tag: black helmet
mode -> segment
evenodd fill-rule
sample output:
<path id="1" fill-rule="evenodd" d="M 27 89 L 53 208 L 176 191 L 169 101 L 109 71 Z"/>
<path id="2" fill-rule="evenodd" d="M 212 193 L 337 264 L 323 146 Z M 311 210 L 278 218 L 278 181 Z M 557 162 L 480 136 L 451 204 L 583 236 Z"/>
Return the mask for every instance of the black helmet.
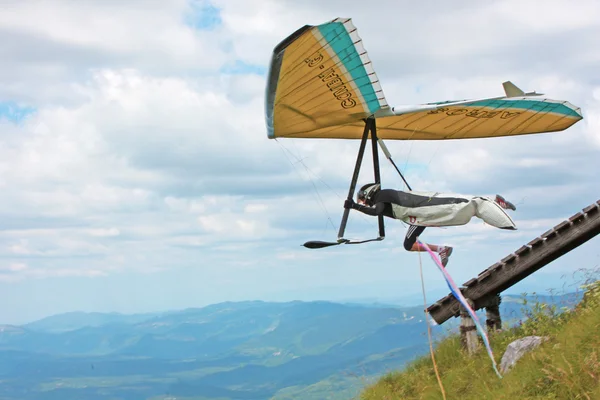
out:
<path id="1" fill-rule="evenodd" d="M 373 197 L 380 189 L 380 184 L 376 183 L 370 183 L 361 187 L 357 193 L 357 201 L 363 200 L 367 205 L 372 205 L 373 201 Z"/>

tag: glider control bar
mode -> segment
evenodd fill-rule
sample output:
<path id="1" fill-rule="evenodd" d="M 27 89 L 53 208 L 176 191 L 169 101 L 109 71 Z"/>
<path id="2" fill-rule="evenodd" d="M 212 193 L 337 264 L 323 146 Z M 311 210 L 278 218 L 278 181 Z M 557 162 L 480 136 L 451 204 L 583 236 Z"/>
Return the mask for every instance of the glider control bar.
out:
<path id="1" fill-rule="evenodd" d="M 374 119 L 370 120 L 368 118 L 365 122 L 365 126 L 354 170 L 348 194 L 347 199 L 352 199 L 354 191 L 355 191 L 357 182 L 361 167 L 366 145 L 368 139 L 369 131 L 371 128 L 371 123 L 374 123 Z M 344 212 L 338 233 L 338 241 L 343 240 L 343 238 L 346 226 L 350 211 L 351 210 L 345 207 Z"/>
<path id="2" fill-rule="evenodd" d="M 375 183 L 381 183 L 380 178 L 380 170 L 377 143 L 378 141 L 376 131 L 376 126 L 374 118 L 365 119 L 365 125 L 357 158 L 353 174 L 351 181 L 347 199 L 351 200 L 355 191 L 366 146 L 369 136 L 369 131 L 371 134 Z M 379 237 L 360 241 L 354 241 L 343 238 L 350 211 L 351 210 L 345 207 L 344 212 L 338 233 L 338 239 L 336 242 L 314 241 L 307 241 L 303 246 L 311 249 L 322 248 L 342 244 L 359 244 L 374 241 L 380 241 L 384 239 L 385 235 L 385 230 L 383 216 L 378 216 L 379 232 Z"/>

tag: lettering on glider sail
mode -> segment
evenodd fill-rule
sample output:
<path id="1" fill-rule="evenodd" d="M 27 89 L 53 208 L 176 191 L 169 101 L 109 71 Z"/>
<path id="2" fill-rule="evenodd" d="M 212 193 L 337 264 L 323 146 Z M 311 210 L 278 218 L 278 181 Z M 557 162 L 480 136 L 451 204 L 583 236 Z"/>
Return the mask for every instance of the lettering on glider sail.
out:
<path id="1" fill-rule="evenodd" d="M 317 52 L 304 60 L 308 67 L 313 68 L 319 65 L 319 70 L 325 70 L 318 74 L 318 78 L 325 84 L 336 100 L 340 101 L 341 108 L 348 109 L 356 106 L 356 101 L 353 99 L 352 94 L 334 67 L 327 68 L 321 63 L 324 59 L 323 55 L 319 52 Z"/>
<path id="2" fill-rule="evenodd" d="M 501 118 L 504 119 L 508 119 L 516 116 L 522 113 L 518 112 L 512 112 L 506 111 L 502 114 Z"/>
<path id="3" fill-rule="evenodd" d="M 458 109 L 454 110 L 451 110 L 446 113 L 448 116 L 452 116 L 465 114 L 468 110 L 466 109 Z"/>
<path id="4" fill-rule="evenodd" d="M 501 113 L 499 112 L 501 111 L 493 111 L 477 110 L 473 110 L 466 114 L 466 116 L 476 118 L 492 118 Z"/>
<path id="5" fill-rule="evenodd" d="M 453 109 L 445 107 L 447 108 L 441 108 L 429 111 L 428 114 L 437 114 L 444 113 L 448 116 L 463 116 L 475 118 L 493 118 L 499 115 L 501 119 L 508 119 L 517 116 L 521 114 L 521 112 L 498 111 L 474 110 L 469 111 L 467 108 Z"/>
<path id="6" fill-rule="evenodd" d="M 313 67 L 318 65 L 322 62 L 324 58 L 323 55 L 319 52 L 317 52 L 310 57 L 309 57 L 304 60 L 306 64 L 310 67 Z"/>

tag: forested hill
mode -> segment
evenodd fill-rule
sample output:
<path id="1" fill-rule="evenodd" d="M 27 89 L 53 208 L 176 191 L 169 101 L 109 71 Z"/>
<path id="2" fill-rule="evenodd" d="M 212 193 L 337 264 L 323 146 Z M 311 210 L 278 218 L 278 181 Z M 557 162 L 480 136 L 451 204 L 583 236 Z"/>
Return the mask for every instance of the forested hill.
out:
<path id="1" fill-rule="evenodd" d="M 348 399 L 357 396 L 365 385 L 393 370 L 402 369 L 406 363 L 428 352 L 427 326 L 422 306 L 408 307 L 371 304 L 344 304 L 321 301 L 276 303 L 249 301 L 223 303 L 203 307 L 159 313 L 131 315 L 75 312 L 53 316 L 21 326 L 1 325 L 0 331 L 0 398 L 25 400 L 40 399 L 121 399 L 163 399 L 170 396 L 182 400 L 215 399 Z M 507 322 L 522 319 L 520 297 L 504 296 L 501 308 Z M 433 328 L 434 337 L 442 337 L 446 330 L 456 326 L 457 319 Z M 547 301 L 565 302 L 565 296 Z"/>

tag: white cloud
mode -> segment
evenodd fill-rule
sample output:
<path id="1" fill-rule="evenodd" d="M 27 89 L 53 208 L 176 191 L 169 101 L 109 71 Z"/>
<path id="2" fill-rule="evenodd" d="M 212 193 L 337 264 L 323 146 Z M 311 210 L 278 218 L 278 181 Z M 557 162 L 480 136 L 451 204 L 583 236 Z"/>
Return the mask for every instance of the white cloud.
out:
<path id="1" fill-rule="evenodd" d="M 594 144 L 596 147 L 600 147 L 600 87 L 595 87 L 593 90 L 593 97 L 587 104 L 588 106 L 584 115 L 586 119 L 585 124 L 585 132 L 586 136 L 590 142 Z"/>
<path id="2" fill-rule="evenodd" d="M 115 228 L 100 228 L 98 229 L 92 229 L 88 230 L 88 231 L 91 236 L 104 237 L 113 237 L 121 235 L 119 229 Z"/>
<path id="3" fill-rule="evenodd" d="M 266 211 L 268 209 L 268 205 L 267 204 L 263 204 L 257 203 L 259 204 L 249 204 L 245 206 L 245 210 L 243 210 L 247 213 L 257 213 Z"/>
<path id="4" fill-rule="evenodd" d="M 235 56 L 228 50 L 229 36 L 219 29 L 203 30 L 194 29 L 184 23 L 191 10 L 188 0 L 179 0 L 172 2 L 130 2 L 126 3 L 111 2 L 68 2 L 48 3 L 40 1 L 24 2 L 13 1 L 5 2 L 0 20 L 4 45 L 2 55 L 4 62 L 0 70 L 0 98 L 11 98 L 35 107 L 58 104 L 75 105 L 86 98 L 86 93 L 82 90 L 81 83 L 99 69 L 134 69 L 162 76 L 173 76 L 173 72 L 190 76 L 212 74 L 216 79 L 219 68 Z"/>
<path id="5" fill-rule="evenodd" d="M 0 266 L 0 271 L 16 272 L 25 270 L 28 268 L 27 264 L 23 263 L 12 263 L 6 266 Z"/>
<path id="6" fill-rule="evenodd" d="M 193 29 L 184 23 L 190 4 L 182 0 L 175 2 L 79 2 L 75 3 L 9 2 L 0 17 L 3 62 L 0 68 L 0 98 L 35 106 L 36 112 L 17 125 L 0 119 L 0 252 L 3 257 L 0 279 L 8 281 L 74 276 L 92 278 L 194 270 L 207 282 L 216 277 L 216 265 L 228 279 L 245 268 L 252 269 L 258 293 L 271 278 L 273 267 L 295 272 L 293 285 L 311 282 L 310 275 L 328 282 L 362 283 L 372 273 L 362 267 L 376 257 L 379 265 L 411 263 L 415 260 L 401 248 L 406 226 L 388 219 L 386 241 L 366 246 L 340 246 L 316 252 L 299 247 L 309 239 L 335 240 L 358 147 L 358 142 L 305 140 L 268 141 L 263 117 L 265 76 L 252 73 L 221 73 L 221 69 L 236 60 L 266 69 L 274 46 L 302 25 L 322 23 L 341 15 L 353 17 L 391 105 L 503 95 L 501 83 L 509 79 L 525 90 L 535 90 L 582 107 L 585 119 L 566 132 L 515 138 L 435 142 L 386 142 L 413 189 L 472 194 L 502 194 L 517 203 L 517 232 L 500 232 L 478 222 L 450 229 L 427 229 L 425 238 L 457 245 L 457 256 L 466 248 L 475 254 L 463 271 L 475 271 L 479 247 L 497 244 L 498 250 L 511 250 L 597 199 L 597 185 L 600 103 L 597 75 L 600 59 L 596 52 L 590 52 L 600 31 L 597 1 L 583 1 L 577 7 L 555 0 L 541 7 L 535 1 L 474 4 L 470 2 L 439 3 L 435 7 L 408 2 L 385 2 L 377 8 L 346 2 L 215 1 L 223 24 L 208 30 Z M 376 219 L 352 212 L 346 231 L 349 236 L 363 238 L 376 235 Z M 402 188 L 402 180 L 382 157 L 384 186 Z M 371 157 L 365 156 L 359 183 L 372 180 Z M 381 277 L 396 272 L 380 268 Z M 356 268 L 349 275 L 344 268 Z"/>
<path id="7" fill-rule="evenodd" d="M 33 1 L 25 3 L 16 1 L 6 5 L 0 19 L 0 24 L 5 30 L 28 35 L 51 42 L 64 44 L 83 49 L 111 53 L 124 57 L 133 54 L 139 57 L 147 56 L 154 57 L 161 56 L 161 62 L 175 61 L 179 62 L 194 63 L 197 68 L 210 67 L 218 67 L 222 61 L 220 57 L 218 34 L 214 32 L 199 32 L 183 24 L 185 13 L 191 12 L 187 1 L 178 0 L 166 3 L 158 1 L 132 3 L 106 2 L 98 3 L 82 2 L 72 3 L 62 2 L 51 4 L 41 1 Z M 211 57 L 198 57 L 209 53 Z"/>

